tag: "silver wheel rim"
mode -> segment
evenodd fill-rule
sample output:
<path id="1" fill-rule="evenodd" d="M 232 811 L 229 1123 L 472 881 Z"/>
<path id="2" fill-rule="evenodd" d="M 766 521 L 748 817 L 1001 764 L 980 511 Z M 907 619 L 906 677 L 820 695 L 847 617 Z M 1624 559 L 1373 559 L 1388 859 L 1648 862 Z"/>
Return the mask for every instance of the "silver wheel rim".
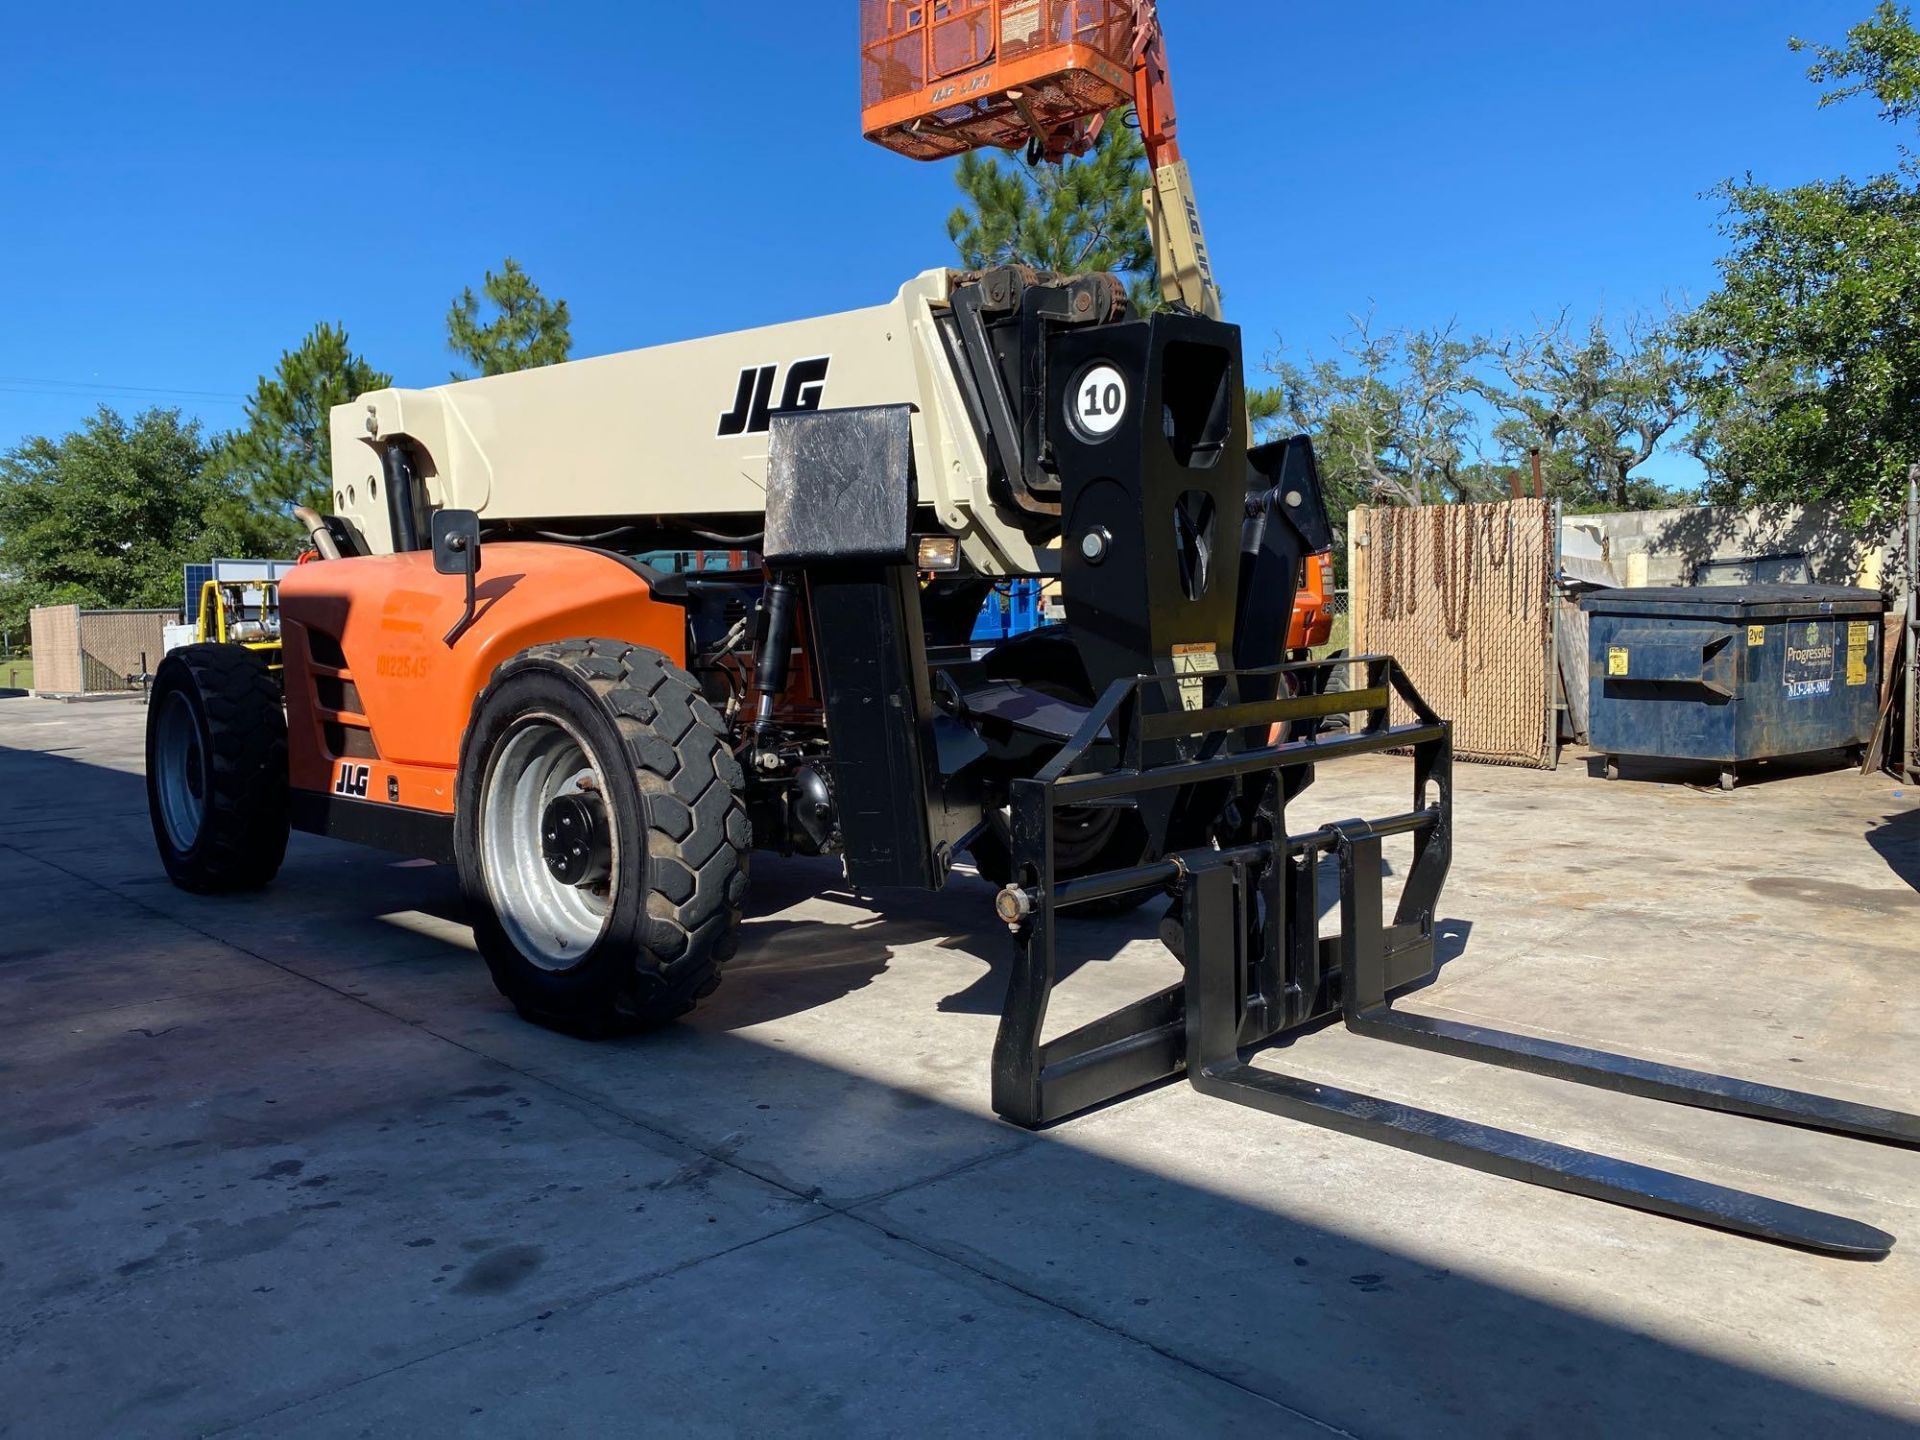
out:
<path id="1" fill-rule="evenodd" d="M 580 737 L 557 717 L 539 712 L 516 720 L 490 761 L 483 788 L 479 826 L 483 872 L 493 910 L 518 951 L 536 966 L 553 972 L 573 968 L 605 932 L 615 899 L 619 870 L 619 834 L 608 816 L 613 848 L 612 874 L 602 887 L 568 885 L 554 876 L 543 857 L 541 827 L 547 805 L 562 795 L 592 788 L 606 794 L 605 782 Z"/>
<path id="2" fill-rule="evenodd" d="M 155 754 L 155 780 L 161 818 L 169 840 L 176 852 L 188 852 L 196 841 L 204 821 L 207 785 L 206 759 L 196 718 L 184 694 L 175 689 L 165 696 L 157 722 Z"/>

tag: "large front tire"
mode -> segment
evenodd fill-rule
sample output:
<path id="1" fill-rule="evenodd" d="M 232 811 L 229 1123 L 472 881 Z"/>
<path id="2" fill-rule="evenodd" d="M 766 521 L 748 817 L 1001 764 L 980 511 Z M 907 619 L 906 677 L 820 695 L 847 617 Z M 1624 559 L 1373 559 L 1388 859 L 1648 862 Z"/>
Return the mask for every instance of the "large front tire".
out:
<path id="1" fill-rule="evenodd" d="M 455 856 L 473 915 L 476 943 L 502 993 L 528 1018 L 575 1033 L 614 1034 L 666 1024 L 712 993 L 735 949 L 751 838 L 740 773 L 722 724 L 688 674 L 655 651 L 613 640 L 577 640 L 533 647 L 501 665 L 477 700 L 461 753 Z"/>
<path id="2" fill-rule="evenodd" d="M 236 644 L 195 644 L 176 649 L 162 659 L 149 698 L 145 752 L 150 820 L 163 864 L 173 884 L 192 893 L 213 894 L 259 889 L 273 879 L 283 859 L 289 835 L 286 720 L 279 687 L 258 655 Z"/>

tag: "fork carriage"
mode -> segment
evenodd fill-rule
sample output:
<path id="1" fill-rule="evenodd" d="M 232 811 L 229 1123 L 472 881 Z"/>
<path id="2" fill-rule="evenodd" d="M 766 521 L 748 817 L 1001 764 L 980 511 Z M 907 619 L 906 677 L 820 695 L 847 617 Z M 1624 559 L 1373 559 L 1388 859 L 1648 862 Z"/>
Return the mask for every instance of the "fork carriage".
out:
<path id="1" fill-rule="evenodd" d="M 1450 727 L 1427 706 L 1392 659 L 1369 655 L 1349 662 L 1365 679 L 1354 691 L 1242 702 L 1235 692 L 1324 668 L 1308 664 L 1220 676 L 1223 700 L 1208 710 L 1143 712 L 1142 698 L 1178 682 L 1155 676 L 1114 683 L 1068 744 L 1036 777 L 1012 785 L 1017 877 L 995 901 L 1020 947 L 993 1052 L 993 1108 L 1024 1127 L 1042 1127 L 1183 1073 L 1200 1093 L 1506 1177 L 1834 1255 L 1880 1258 L 1894 1237 L 1861 1222 L 1250 1065 L 1249 1051 L 1337 1016 L 1356 1034 L 1634 1095 L 1903 1145 L 1920 1147 L 1920 1117 L 1394 1009 L 1391 999 L 1434 974 L 1436 908 L 1452 857 Z M 1174 895 L 1165 937 L 1185 968 L 1183 981 L 1052 1040 L 1041 1040 L 1056 972 L 1056 938 L 1063 915 L 1079 904 L 1158 887 Z M 1127 801 L 1190 808 L 1207 791 L 1228 793 L 1208 840 L 1129 868 L 1059 877 L 1052 859 L 1054 818 L 1062 809 Z M 1404 751 L 1413 763 L 1412 806 L 1403 813 L 1289 833 L 1285 809 L 1319 762 Z M 1383 841 L 1412 835 L 1414 854 L 1390 920 L 1385 909 Z M 1339 932 L 1320 935 L 1321 860 L 1337 859 Z M 1324 716 L 1349 711 L 1366 717 L 1355 732 L 1326 739 L 1313 732 Z M 1172 740 L 1194 747 L 1187 756 L 1153 755 Z M 1414 717 L 1409 724 L 1390 720 L 1396 697 Z"/>

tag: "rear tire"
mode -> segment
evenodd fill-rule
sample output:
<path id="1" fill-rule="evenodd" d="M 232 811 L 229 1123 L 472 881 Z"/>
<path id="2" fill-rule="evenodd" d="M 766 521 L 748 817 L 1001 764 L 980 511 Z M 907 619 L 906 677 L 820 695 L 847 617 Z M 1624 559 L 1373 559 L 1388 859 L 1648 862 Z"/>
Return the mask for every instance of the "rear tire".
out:
<path id="1" fill-rule="evenodd" d="M 1351 688 L 1351 666 L 1348 662 L 1350 653 L 1344 649 L 1330 653 L 1326 658 L 1327 669 L 1321 675 L 1320 694 L 1347 693 Z M 1343 712 L 1324 716 L 1318 723 L 1316 734 L 1345 734 L 1351 731 L 1352 719 L 1350 714 Z"/>
<path id="2" fill-rule="evenodd" d="M 679 1017 L 719 986 L 722 966 L 735 952 L 752 833 L 742 798 L 743 780 L 721 720 L 702 697 L 693 678 L 657 652 L 614 640 L 577 640 L 533 647 L 501 665 L 476 701 L 460 760 L 455 846 L 460 877 L 472 910 L 476 943 L 500 991 L 532 1020 L 574 1033 L 609 1034 L 656 1027 Z M 574 849 L 585 869 L 576 875 L 554 839 L 569 818 L 596 838 Z"/>
<path id="3" fill-rule="evenodd" d="M 271 881 L 282 863 L 289 835 L 286 720 L 279 686 L 260 657 L 242 646 L 210 643 L 180 647 L 162 658 L 149 698 L 145 752 L 150 818 L 163 865 L 175 885 L 192 893 L 213 894 L 258 889 Z"/>

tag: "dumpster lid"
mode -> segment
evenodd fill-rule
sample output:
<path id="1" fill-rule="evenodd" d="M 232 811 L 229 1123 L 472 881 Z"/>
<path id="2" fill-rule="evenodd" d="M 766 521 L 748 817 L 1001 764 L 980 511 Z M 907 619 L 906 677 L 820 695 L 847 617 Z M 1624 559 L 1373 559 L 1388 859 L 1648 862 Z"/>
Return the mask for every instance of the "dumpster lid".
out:
<path id="1" fill-rule="evenodd" d="M 1774 584 L 1741 586 L 1657 587 L 1596 591 L 1581 597 L 1579 608 L 1590 613 L 1634 616 L 1661 615 L 1730 620 L 1810 618 L 1833 614 L 1856 615 L 1880 614 L 1885 608 L 1884 598 L 1877 590 L 1835 586 Z"/>

